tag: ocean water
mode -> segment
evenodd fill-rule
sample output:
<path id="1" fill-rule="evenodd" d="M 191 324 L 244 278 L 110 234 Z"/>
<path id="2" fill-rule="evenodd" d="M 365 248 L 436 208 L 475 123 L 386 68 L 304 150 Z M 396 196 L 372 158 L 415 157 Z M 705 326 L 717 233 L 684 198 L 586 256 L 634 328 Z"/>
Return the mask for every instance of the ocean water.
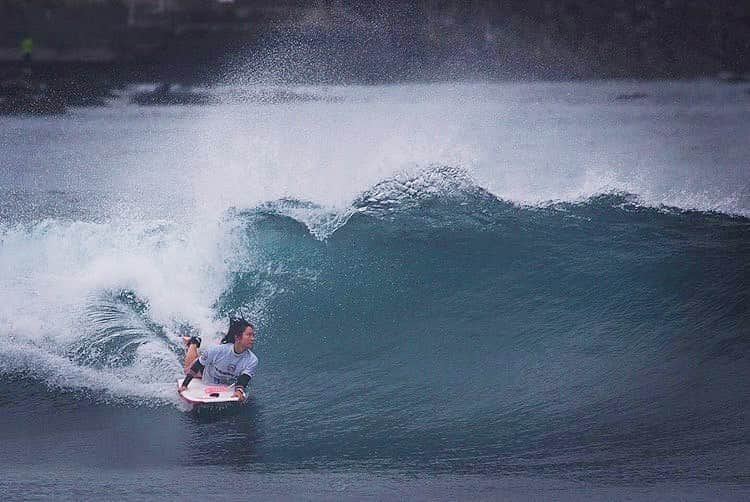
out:
<path id="1" fill-rule="evenodd" d="M 9 498 L 178 498 L 189 496 L 332 499 L 745 499 L 750 493 L 750 98 L 743 87 L 710 82 L 467 83 L 287 88 L 308 97 L 304 102 L 258 103 L 236 98 L 259 89 L 233 86 L 218 89 L 223 105 L 143 108 L 117 101 L 107 108 L 78 110 L 56 118 L 0 117 L 0 443 L 3 461 L 0 489 Z M 208 345 L 219 342 L 228 316 L 239 314 L 256 323 L 259 366 L 246 407 L 221 412 L 189 411 L 181 404 L 174 388 L 184 354 L 177 335 L 200 332 Z M 617 99 L 633 92 L 647 95 L 639 99 Z"/>

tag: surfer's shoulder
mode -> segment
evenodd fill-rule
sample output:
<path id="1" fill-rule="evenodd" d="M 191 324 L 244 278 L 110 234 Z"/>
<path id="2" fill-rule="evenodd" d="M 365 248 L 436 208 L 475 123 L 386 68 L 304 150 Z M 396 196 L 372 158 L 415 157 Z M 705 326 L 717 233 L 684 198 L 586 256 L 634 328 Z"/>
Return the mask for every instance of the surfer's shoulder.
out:
<path id="1" fill-rule="evenodd" d="M 214 355 L 220 354 L 232 349 L 233 345 L 231 344 L 218 344 L 220 345 L 215 345 L 207 349 L 206 352 L 207 354 Z"/>

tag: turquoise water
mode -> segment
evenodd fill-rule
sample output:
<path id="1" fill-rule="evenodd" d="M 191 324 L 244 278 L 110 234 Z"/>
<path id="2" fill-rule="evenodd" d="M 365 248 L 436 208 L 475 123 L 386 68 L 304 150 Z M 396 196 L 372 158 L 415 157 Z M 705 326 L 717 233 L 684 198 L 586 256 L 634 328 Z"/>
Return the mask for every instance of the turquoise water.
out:
<path id="1" fill-rule="evenodd" d="M 53 119 L 2 118 L 0 144 L 3 150 L 0 213 L 0 362 L 8 390 L 0 398 L 0 436 L 10 474 L 0 485 L 10 493 L 89 495 L 106 491 L 116 498 L 209 492 L 203 479 L 238 478 L 241 487 L 269 497 L 566 498 L 741 498 L 747 494 L 748 452 L 750 225 L 748 221 L 750 104 L 739 89 L 707 82 L 661 83 L 604 82 L 568 84 L 469 84 L 307 89 L 338 100 L 270 105 L 230 103 L 214 107 L 146 110 L 121 104 Z M 184 356 L 177 335 L 199 331 L 209 344 L 218 342 L 228 315 L 242 314 L 257 323 L 260 365 L 247 407 L 224 413 L 194 413 L 182 408 L 172 386 Z M 650 95 L 642 101 L 618 103 L 611 97 L 633 89 Z M 146 492 L 128 489 L 139 478 Z M 39 476 L 52 471 L 54 483 Z"/>

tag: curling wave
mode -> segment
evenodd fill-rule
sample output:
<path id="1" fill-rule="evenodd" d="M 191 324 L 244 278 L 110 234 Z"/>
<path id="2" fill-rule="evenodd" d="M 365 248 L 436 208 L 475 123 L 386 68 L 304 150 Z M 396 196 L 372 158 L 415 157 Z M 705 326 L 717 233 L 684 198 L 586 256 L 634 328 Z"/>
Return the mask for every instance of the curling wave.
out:
<path id="1" fill-rule="evenodd" d="M 242 314 L 257 321 L 262 369 L 254 389 L 261 419 L 275 425 L 264 433 L 270 460 L 341 457 L 364 461 L 374 457 L 442 466 L 502 470 L 535 469 L 543 474 L 551 463 L 585 467 L 589 461 L 616 467 L 637 460 L 641 469 L 680 470 L 679 463 L 657 462 L 655 456 L 699 462 L 701 455 L 714 455 L 724 477 L 740 476 L 739 449 L 750 433 L 742 416 L 748 408 L 750 358 L 748 282 L 750 278 L 750 221 L 740 216 L 643 205 L 633 193 L 605 193 L 580 201 L 524 206 L 504 201 L 476 184 L 460 170 L 440 168 L 380 182 L 358 196 L 346 211 L 332 211 L 310 202 L 284 199 L 228 213 L 217 231 L 192 233 L 165 223 L 126 228 L 52 220 L 3 228 L 0 259 L 3 275 L 1 368 L 11 378 L 39 378 L 52 386 L 107 399 L 121 398 L 149 404 L 174 403 L 172 381 L 180 369 L 179 333 L 197 329 L 214 342 L 227 314 Z M 29 304 L 62 329 L 51 335 L 30 320 Z"/>

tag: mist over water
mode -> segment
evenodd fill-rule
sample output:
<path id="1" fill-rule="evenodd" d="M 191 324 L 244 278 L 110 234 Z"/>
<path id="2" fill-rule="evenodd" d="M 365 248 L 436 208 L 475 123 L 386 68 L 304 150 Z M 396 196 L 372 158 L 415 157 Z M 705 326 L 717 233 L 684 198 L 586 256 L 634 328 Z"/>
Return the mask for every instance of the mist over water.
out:
<path id="1" fill-rule="evenodd" d="M 120 104 L 51 120 L 3 118 L 0 133 L 0 373 L 9 384 L 42 408 L 67 409 L 53 420 L 64 430 L 84 415 L 99 424 L 116 411 L 126 438 L 139 419 L 147 422 L 160 466 L 178 465 L 191 455 L 171 428 L 176 426 L 201 448 L 205 465 L 268 469 L 373 469 L 612 482 L 747 483 L 748 356 L 750 216 L 750 103 L 740 88 L 700 82 L 484 83 L 283 87 L 316 99 L 259 104 L 230 98 L 265 86 L 227 86 L 217 91 L 224 101 L 218 106 L 144 109 Z M 260 367 L 252 386 L 253 401 L 242 411 L 195 425 L 182 415 L 174 387 L 184 355 L 177 334 L 200 332 L 208 344 L 217 343 L 229 314 L 243 314 L 257 323 Z M 6 414 L 7 443 L 16 448 L 29 431 Z M 4 400 L 0 404 L 14 416 L 33 413 L 33 405 Z M 81 465 L 95 463 L 93 453 L 71 443 Z M 126 448 L 136 464 L 154 453 Z M 643 92 L 643 99 L 622 101 L 618 95 Z M 46 453 L 42 461 L 53 464 L 62 460 Z"/>
<path id="2" fill-rule="evenodd" d="M 722 87 L 712 82 L 672 83 L 639 83 L 605 82 L 572 84 L 447 84 L 325 88 L 321 97 L 343 99 L 340 103 L 319 102 L 300 105 L 256 106 L 249 116 L 243 107 L 235 114 L 219 108 L 205 123 L 210 140 L 203 144 L 218 155 L 205 155 L 213 159 L 207 177 L 222 172 L 225 185 L 217 185 L 217 180 L 200 186 L 230 190 L 250 183 L 271 200 L 286 196 L 326 204 L 345 205 L 374 184 L 405 172 L 412 174 L 432 165 L 462 168 L 479 185 L 506 201 L 535 204 L 551 200 L 576 200 L 612 190 L 637 194 L 648 204 L 747 214 L 748 200 L 746 177 L 747 152 L 739 138 L 747 134 L 747 103 L 738 88 Z M 635 90 L 653 95 L 639 102 L 618 102 L 616 97 Z M 729 131 L 728 135 L 716 133 L 716 128 Z M 212 201 L 218 194 L 207 192 Z"/>

